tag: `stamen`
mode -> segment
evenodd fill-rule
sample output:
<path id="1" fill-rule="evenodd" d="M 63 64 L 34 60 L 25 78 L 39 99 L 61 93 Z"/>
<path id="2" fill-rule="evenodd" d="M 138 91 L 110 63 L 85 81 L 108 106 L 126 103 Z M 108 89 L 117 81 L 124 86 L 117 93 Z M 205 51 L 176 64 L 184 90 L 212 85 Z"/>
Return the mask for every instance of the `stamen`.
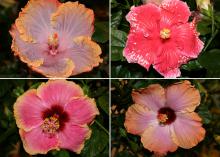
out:
<path id="1" fill-rule="evenodd" d="M 160 124 L 165 124 L 168 119 L 168 116 L 165 114 L 163 114 L 159 113 L 157 117 Z"/>
<path id="2" fill-rule="evenodd" d="M 43 132 L 47 133 L 51 135 L 55 134 L 60 127 L 59 119 L 59 115 L 55 114 L 54 115 L 48 118 L 45 118 L 43 124 L 42 123 L 41 127 L 43 131 Z"/>
<path id="3" fill-rule="evenodd" d="M 48 40 L 49 52 L 51 55 L 56 55 L 58 52 L 57 48 L 58 50 L 58 34 L 57 33 L 53 33 L 53 34 L 49 36 Z"/>
<path id="4" fill-rule="evenodd" d="M 162 39 L 166 39 L 170 38 L 171 32 L 171 30 L 166 28 L 163 28 L 160 32 L 160 36 Z"/>

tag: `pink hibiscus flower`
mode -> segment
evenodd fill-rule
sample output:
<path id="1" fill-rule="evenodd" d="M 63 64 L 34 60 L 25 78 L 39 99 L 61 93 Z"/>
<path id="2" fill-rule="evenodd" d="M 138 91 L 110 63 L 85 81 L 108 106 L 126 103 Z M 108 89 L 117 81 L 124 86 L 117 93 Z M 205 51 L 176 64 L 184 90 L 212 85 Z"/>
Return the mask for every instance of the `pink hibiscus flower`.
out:
<path id="1" fill-rule="evenodd" d="M 130 23 L 130 31 L 126 45 L 123 54 L 125 56 L 129 63 L 137 63 L 149 70 L 150 65 L 152 64 L 154 68 L 162 75 L 165 77 L 177 77 L 181 75 L 179 68 L 181 65 L 187 63 L 190 59 L 197 58 L 203 47 L 203 42 L 198 38 L 198 34 L 196 31 L 196 27 L 195 22 L 188 22 L 190 14 L 190 10 L 186 3 L 179 0 L 163 0 L 161 4 L 158 6 L 152 3 L 136 7 L 132 7 L 126 18 Z"/>
<path id="2" fill-rule="evenodd" d="M 205 135 L 205 131 L 203 127 L 201 122 L 202 120 L 197 113 L 194 112 L 195 108 L 200 104 L 200 96 L 199 91 L 192 86 L 189 81 L 183 81 L 185 82 L 176 83 L 170 86 L 165 89 L 158 84 L 151 85 L 146 88 L 132 92 L 132 97 L 135 104 L 129 107 L 128 111 L 126 112 L 126 116 L 124 125 L 129 133 L 141 136 L 141 141 L 146 149 L 153 151 L 157 154 L 163 155 L 167 153 L 168 151 L 173 152 L 179 147 L 177 146 L 187 149 L 191 148 L 195 146 L 201 141 L 202 141 Z"/>
<path id="3" fill-rule="evenodd" d="M 94 14 L 92 10 L 85 8 L 85 6 L 76 2 L 71 2 L 61 3 L 57 0 L 30 0 L 23 10 L 20 12 L 18 17 L 10 32 L 13 39 L 12 44 L 12 49 L 15 55 L 19 56 L 22 61 L 26 63 L 34 70 L 48 77 L 67 77 L 92 70 L 92 68 L 98 66 L 102 61 L 99 55 L 101 54 L 101 47 L 90 39 L 94 30 Z"/>
<path id="4" fill-rule="evenodd" d="M 49 151 L 55 149 L 59 150 L 61 148 L 67 149 L 75 152 L 80 153 L 84 146 L 85 140 L 90 138 L 91 132 L 88 125 L 92 123 L 96 115 L 100 114 L 99 113 L 94 100 L 84 95 L 82 90 L 79 86 L 72 82 L 64 80 L 56 80 L 52 81 L 48 81 L 47 83 L 43 83 L 36 89 L 31 89 L 26 92 L 21 96 L 19 97 L 14 105 L 14 112 L 16 123 L 19 129 L 19 132 L 25 151 L 32 155 L 37 154 L 45 154 Z"/>

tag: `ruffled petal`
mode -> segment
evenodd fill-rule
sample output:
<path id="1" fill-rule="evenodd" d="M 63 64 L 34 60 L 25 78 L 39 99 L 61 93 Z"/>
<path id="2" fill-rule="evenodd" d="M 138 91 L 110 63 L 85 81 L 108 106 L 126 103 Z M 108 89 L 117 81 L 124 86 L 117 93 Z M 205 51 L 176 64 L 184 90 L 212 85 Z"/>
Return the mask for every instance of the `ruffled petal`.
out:
<path id="1" fill-rule="evenodd" d="M 162 107 L 164 107 L 165 103 L 165 93 L 164 89 L 161 85 L 157 84 L 152 84 L 154 85 L 149 85 L 148 87 L 138 90 L 134 90 L 132 93 L 132 97 L 134 102 L 137 104 L 139 104 L 144 106 L 151 110 L 152 110 L 156 112 Z"/>
<path id="2" fill-rule="evenodd" d="M 49 36 L 51 31 L 50 18 L 52 13 L 55 12 L 59 5 L 59 1 L 55 0 L 30 0 L 26 6 L 25 7 L 19 14 L 19 16 L 16 20 L 16 27 L 17 27 L 20 34 L 21 39 L 25 41 L 32 42 L 42 42 L 48 39 L 48 35 Z"/>
<path id="3" fill-rule="evenodd" d="M 75 66 L 74 71 L 73 69 L 72 75 L 75 75 L 83 72 L 87 72 L 92 70 L 92 68 L 98 66 L 103 60 L 100 58 L 101 52 L 102 54 L 101 49 L 99 45 L 91 40 L 91 38 L 87 37 L 79 36 L 81 37 L 74 38 L 73 41 L 72 46 L 71 48 L 66 50 L 65 55 L 65 57 L 71 59 L 73 62 Z"/>
<path id="4" fill-rule="evenodd" d="M 132 7 L 130 11 L 127 15 L 126 18 L 128 22 L 129 22 L 131 26 L 135 31 L 144 33 L 144 34 L 148 35 L 154 31 L 156 31 L 158 27 L 160 18 L 160 8 L 154 4 L 148 3 L 150 4 L 143 5 L 136 7 Z"/>
<path id="5" fill-rule="evenodd" d="M 196 27 L 194 24 L 194 22 L 190 22 L 192 23 L 188 23 L 180 25 L 176 27 L 174 27 L 172 31 L 173 31 L 172 35 L 173 35 L 178 48 L 181 52 L 184 55 L 193 58 L 197 58 L 200 52 L 202 51 L 204 44 L 198 37 L 198 33 L 196 31 Z"/>
<path id="6" fill-rule="evenodd" d="M 190 82 L 188 81 L 184 81 L 172 85 L 166 88 L 166 106 L 168 106 L 170 107 L 177 112 L 190 112 L 194 111 L 196 107 L 200 104 L 200 94 L 198 90 L 192 86 Z"/>
<path id="7" fill-rule="evenodd" d="M 45 103 L 37 96 L 36 91 L 35 89 L 31 89 L 18 98 L 14 105 L 14 114 L 17 126 L 20 128 L 25 129 L 23 130 L 28 131 L 32 129 L 37 127 L 43 123 L 42 113 L 47 107 Z"/>
<path id="8" fill-rule="evenodd" d="M 54 13 L 53 14 L 51 18 L 51 22 L 55 30 L 56 30 L 65 36 L 68 36 L 72 39 L 76 37 L 81 36 L 91 37 L 93 33 L 94 27 L 93 25 L 94 21 L 94 14 L 92 10 L 87 8 L 82 4 L 80 4 L 77 2 L 67 2 L 61 4 L 56 12 Z"/>
<path id="9" fill-rule="evenodd" d="M 206 129 L 202 128 L 201 118 L 200 118 L 197 113 L 193 112 L 191 113 L 177 113 L 177 117 L 175 121 L 172 125 L 171 128 L 171 132 L 172 140 L 179 146 L 183 148 L 188 149 L 193 147 L 197 145 L 198 143 L 204 139 L 205 135 L 205 130 Z"/>
<path id="10" fill-rule="evenodd" d="M 191 14 L 188 5 L 184 2 L 180 0 L 163 0 L 160 6 L 161 10 L 161 21 L 163 25 L 163 21 L 167 23 L 173 24 L 184 23 L 188 22 L 189 17 Z"/>
<path id="11" fill-rule="evenodd" d="M 129 107 L 127 112 L 126 113 L 125 121 L 124 125 L 127 131 L 128 132 L 134 134 L 141 135 L 145 130 L 145 129 L 151 125 L 153 124 L 151 123 L 156 123 L 157 121 L 157 113 L 154 112 L 149 110 L 145 107 L 142 107 L 144 106 L 137 104 L 135 104 Z"/>
<path id="12" fill-rule="evenodd" d="M 180 75 L 181 74 L 179 69 L 180 65 L 181 65 L 187 62 L 190 58 L 189 58 L 186 56 L 182 55 L 180 50 L 176 47 L 175 43 L 171 41 L 167 41 L 167 43 L 164 43 L 161 48 L 161 51 L 156 58 L 153 65 L 154 69 L 159 72 L 159 73 L 165 77 L 179 77 Z"/>
<path id="13" fill-rule="evenodd" d="M 72 73 L 75 67 L 75 65 L 71 59 L 67 58 L 61 58 L 58 60 L 49 60 L 51 61 L 45 60 L 45 63 L 38 67 L 32 67 L 33 70 L 40 73 L 45 76 L 47 77 L 60 78 L 65 78 L 71 76 Z"/>
<path id="14" fill-rule="evenodd" d="M 69 115 L 71 117 L 71 121 L 75 124 L 80 124 L 80 125 L 92 123 L 91 122 L 94 120 L 95 116 L 99 114 L 98 108 L 96 106 L 95 100 L 87 97 L 77 97 L 79 98 L 75 98 L 65 106 L 65 110 Z"/>
<path id="15" fill-rule="evenodd" d="M 172 141 L 170 133 L 170 129 L 169 125 L 163 126 L 161 126 L 157 124 L 153 125 L 155 126 L 150 126 L 146 128 L 144 133 L 141 136 L 141 142 L 142 142 L 144 147 L 149 150 L 152 151 L 153 151 L 158 154 L 165 155 L 168 151 L 170 152 L 174 152 L 179 147 Z"/>
<path id="16" fill-rule="evenodd" d="M 48 151 L 55 149 L 59 149 L 58 146 L 58 140 L 56 136 L 50 136 L 47 134 L 43 133 L 40 127 L 39 127 L 32 129 L 33 130 L 27 132 L 21 129 L 19 131 L 20 136 L 23 143 L 23 148 L 24 146 L 25 151 L 31 155 L 42 154 L 47 154 Z"/>
<path id="17" fill-rule="evenodd" d="M 43 83 L 39 86 L 37 90 L 37 94 L 48 106 L 55 105 L 59 105 L 63 106 L 69 103 L 74 97 L 78 97 L 83 96 L 83 92 L 80 86 L 74 83 L 74 82 L 63 80 L 50 80 L 46 83 Z"/>
<path id="18" fill-rule="evenodd" d="M 88 127 L 87 125 L 76 125 L 69 123 L 67 123 L 64 129 L 58 133 L 59 144 L 60 142 L 59 147 L 62 148 L 67 149 L 77 153 L 78 154 L 80 153 L 84 146 L 85 140 L 89 139 L 91 135 L 91 131 Z"/>
<path id="19" fill-rule="evenodd" d="M 45 44 L 35 43 L 30 43 L 26 42 L 21 39 L 18 31 L 15 25 L 13 25 L 11 31 L 10 29 L 10 33 L 13 39 L 11 49 L 12 47 L 12 50 L 16 56 L 20 56 L 19 57 L 23 62 L 28 64 L 30 66 L 34 67 L 38 67 L 43 64 L 44 60 L 44 53 L 47 48 Z"/>
<path id="20" fill-rule="evenodd" d="M 126 46 L 123 52 L 123 56 L 126 58 L 129 63 L 137 63 L 149 70 L 150 65 L 152 64 L 156 55 L 159 51 L 159 47 L 158 46 L 160 43 L 160 41 L 156 39 L 153 38 L 156 38 L 152 36 L 154 36 L 152 32 L 150 36 L 146 35 L 145 35 L 141 32 L 137 32 L 132 28 L 131 28 L 126 44 Z M 150 37 L 151 36 L 153 37 Z"/>

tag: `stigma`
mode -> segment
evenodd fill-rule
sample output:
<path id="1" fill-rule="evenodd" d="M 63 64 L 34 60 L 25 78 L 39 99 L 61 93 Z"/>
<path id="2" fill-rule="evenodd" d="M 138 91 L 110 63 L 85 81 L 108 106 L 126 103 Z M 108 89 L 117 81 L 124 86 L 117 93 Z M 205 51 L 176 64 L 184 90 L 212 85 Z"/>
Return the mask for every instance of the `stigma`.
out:
<path id="1" fill-rule="evenodd" d="M 167 120 L 168 120 L 168 116 L 165 114 L 159 113 L 157 116 L 158 120 L 160 124 L 166 124 Z"/>
<path id="2" fill-rule="evenodd" d="M 163 28 L 160 32 L 160 37 L 163 39 L 169 39 L 171 34 L 171 30 L 166 28 Z"/>

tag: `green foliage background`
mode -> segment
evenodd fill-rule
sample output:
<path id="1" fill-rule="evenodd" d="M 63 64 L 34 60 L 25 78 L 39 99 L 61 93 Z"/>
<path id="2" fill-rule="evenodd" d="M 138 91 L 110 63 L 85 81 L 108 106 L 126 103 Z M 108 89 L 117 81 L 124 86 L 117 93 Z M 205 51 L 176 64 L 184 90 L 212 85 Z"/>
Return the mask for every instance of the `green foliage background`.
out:
<path id="1" fill-rule="evenodd" d="M 198 24 L 197 32 L 200 32 L 200 38 L 205 44 L 204 48 L 200 55 L 199 55 L 198 59 L 193 60 L 184 65 L 180 67 L 182 73 L 181 77 L 204 78 L 216 77 L 216 78 L 220 77 L 220 64 L 219 60 L 220 56 L 220 31 L 219 33 L 220 25 L 220 1 L 218 0 L 213 1 L 214 6 L 213 10 L 210 6 L 209 11 L 205 10 L 199 10 L 203 16 L 201 20 Z M 131 6 L 137 6 L 142 5 L 142 0 L 111 0 L 112 15 L 111 18 L 111 34 L 112 40 L 111 47 L 112 73 L 112 77 L 117 78 L 142 78 L 149 77 L 154 78 L 163 77 L 158 73 L 151 67 L 149 71 L 137 64 L 129 64 L 123 56 L 122 52 L 125 46 L 130 27 L 128 22 L 126 21 L 125 17 L 130 10 Z M 199 11 L 197 8 L 195 0 L 185 0 L 192 11 L 199 13 Z"/>
<path id="2" fill-rule="evenodd" d="M 109 105 L 108 107 L 109 101 L 108 102 L 109 94 L 109 84 L 108 80 L 70 80 L 80 85 L 84 91 L 85 94 L 92 98 L 95 98 L 97 106 L 100 112 L 100 115 L 96 117 L 95 121 L 90 127 L 92 130 L 92 134 L 90 139 L 86 141 L 85 146 L 80 155 L 76 155 L 75 153 L 65 150 L 57 151 L 51 151 L 46 155 L 36 155 L 36 157 L 72 157 L 108 157 L 109 149 Z M 13 113 L 13 106 L 17 98 L 23 93 L 27 90 L 33 88 L 37 88 L 42 82 L 46 82 L 48 80 L 0 80 L 0 142 L 0 157 L 27 157 L 31 156 L 24 151 L 22 144 L 15 121 Z"/>
<path id="3" fill-rule="evenodd" d="M 151 157 L 152 153 L 145 149 L 140 141 L 140 137 L 127 133 L 124 127 L 125 113 L 130 105 L 131 106 L 134 102 L 132 101 L 131 94 L 132 89 L 138 89 L 146 87 L 151 84 L 160 83 L 164 88 L 173 83 L 181 81 L 182 80 L 112 80 L 112 119 L 111 123 L 112 127 L 111 133 L 112 147 L 112 157 Z M 196 111 L 201 117 L 203 121 L 203 126 L 206 130 L 206 134 L 205 139 L 196 146 L 191 149 L 185 149 L 179 148 L 176 152 L 172 153 L 168 153 L 167 157 L 220 157 L 220 80 L 188 80 L 199 90 L 201 97 L 201 103 L 199 107 L 197 107 Z"/>
<path id="4" fill-rule="evenodd" d="M 24 63 L 20 59 L 15 57 L 11 51 L 11 45 L 12 39 L 9 33 L 11 26 L 15 21 L 18 16 L 18 14 L 23 7 L 27 4 L 28 0 L 0 0 L 0 77 L 8 78 L 19 77 L 25 78 L 26 77 L 45 77 L 33 71 Z M 108 77 L 108 73 L 109 73 L 108 69 L 109 51 L 109 42 L 108 44 L 109 38 L 109 0 L 95 0 L 91 1 L 85 0 L 77 0 L 81 3 L 87 5 L 85 6 L 94 10 L 95 16 L 95 31 L 92 37 L 92 39 L 100 45 L 102 49 L 102 54 L 101 56 L 104 60 L 102 64 L 95 68 L 90 72 L 80 74 L 73 77 L 88 78 L 93 78 Z M 60 2 L 65 2 L 69 0 L 60 0 Z M 73 0 L 71 1 L 77 1 Z"/>

